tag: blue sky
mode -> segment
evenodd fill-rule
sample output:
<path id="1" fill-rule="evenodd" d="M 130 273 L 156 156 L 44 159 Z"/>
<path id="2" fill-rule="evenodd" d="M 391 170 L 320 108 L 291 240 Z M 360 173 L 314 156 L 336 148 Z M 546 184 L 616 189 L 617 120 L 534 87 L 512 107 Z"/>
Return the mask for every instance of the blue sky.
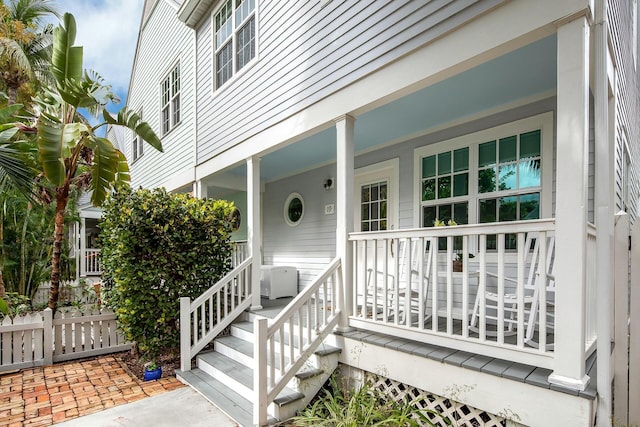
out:
<path id="1" fill-rule="evenodd" d="M 106 83 L 112 85 L 112 89 L 121 99 L 121 104 L 108 106 L 109 111 L 116 112 L 124 105 L 130 77 L 140 21 L 144 0 L 52 0 L 61 14 L 68 12 L 73 14 L 76 20 L 77 27 L 76 44 L 83 46 L 84 54 L 84 68 L 94 70 L 103 77 Z"/>

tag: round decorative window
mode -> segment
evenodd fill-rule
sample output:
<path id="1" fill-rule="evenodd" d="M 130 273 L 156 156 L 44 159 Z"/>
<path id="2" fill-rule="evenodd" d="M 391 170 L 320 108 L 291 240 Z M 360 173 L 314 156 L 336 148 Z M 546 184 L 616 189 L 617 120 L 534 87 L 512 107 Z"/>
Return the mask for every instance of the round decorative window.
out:
<path id="1" fill-rule="evenodd" d="M 241 214 L 240 210 L 236 207 L 232 212 L 230 216 L 230 220 L 232 228 L 232 231 L 236 232 L 240 229 L 241 223 Z"/>
<path id="2" fill-rule="evenodd" d="M 297 193 L 291 193 L 287 198 L 284 205 L 284 218 L 288 225 L 293 226 L 298 225 L 303 217 L 304 213 L 304 203 L 303 199 L 301 195 Z"/>

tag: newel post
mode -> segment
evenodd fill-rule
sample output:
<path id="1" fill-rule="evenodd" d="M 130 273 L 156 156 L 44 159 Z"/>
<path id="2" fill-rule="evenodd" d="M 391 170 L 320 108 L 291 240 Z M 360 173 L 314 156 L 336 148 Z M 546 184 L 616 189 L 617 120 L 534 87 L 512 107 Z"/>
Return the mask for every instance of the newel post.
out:
<path id="1" fill-rule="evenodd" d="M 267 409 L 268 405 L 267 398 L 267 345 L 268 319 L 264 318 L 255 318 L 254 323 L 254 402 L 253 417 L 255 426 L 262 426 L 267 424 Z"/>
<path id="2" fill-rule="evenodd" d="M 184 372 L 190 371 L 191 367 L 191 330 L 190 307 L 191 303 L 189 297 L 181 297 L 180 300 L 180 369 Z"/>

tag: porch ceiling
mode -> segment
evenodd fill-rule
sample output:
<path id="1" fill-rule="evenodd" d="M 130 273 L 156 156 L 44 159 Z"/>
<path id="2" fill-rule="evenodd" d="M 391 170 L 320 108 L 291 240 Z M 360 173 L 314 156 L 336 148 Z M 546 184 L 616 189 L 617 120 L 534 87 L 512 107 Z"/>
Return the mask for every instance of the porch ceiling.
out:
<path id="1" fill-rule="evenodd" d="M 356 153 L 396 140 L 400 140 L 438 126 L 460 120 L 473 115 L 555 90 L 556 86 L 556 35 L 535 42 L 438 83 L 372 110 L 357 117 L 354 136 Z M 316 165 L 336 161 L 335 128 L 330 128 L 263 157 L 261 164 L 261 179 L 266 183 L 312 168 Z M 232 172 L 244 176 L 246 168 L 242 165 Z"/>

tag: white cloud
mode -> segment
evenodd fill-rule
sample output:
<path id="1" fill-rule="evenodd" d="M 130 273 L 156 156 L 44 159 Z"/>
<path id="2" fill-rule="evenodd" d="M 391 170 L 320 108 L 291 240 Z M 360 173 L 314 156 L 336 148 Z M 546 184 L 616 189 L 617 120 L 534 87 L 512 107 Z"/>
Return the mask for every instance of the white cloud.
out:
<path id="1" fill-rule="evenodd" d="M 76 44 L 83 46 L 84 56 L 84 68 L 94 70 L 103 77 L 106 83 L 112 85 L 113 90 L 125 101 L 131 72 L 144 0 L 57 0 L 55 3 L 60 13 L 69 12 L 74 15 L 77 27 Z"/>

